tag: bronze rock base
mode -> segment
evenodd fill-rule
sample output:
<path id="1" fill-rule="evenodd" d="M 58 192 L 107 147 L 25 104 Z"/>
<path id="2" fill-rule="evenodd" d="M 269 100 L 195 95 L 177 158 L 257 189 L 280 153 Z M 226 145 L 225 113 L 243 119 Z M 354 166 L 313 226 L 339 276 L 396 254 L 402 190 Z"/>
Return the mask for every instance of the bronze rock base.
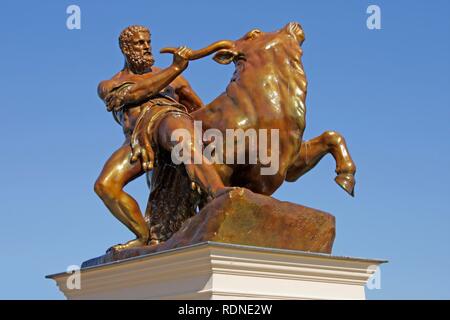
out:
<path id="1" fill-rule="evenodd" d="M 335 235 L 335 218 L 330 214 L 314 209 L 288 202 L 280 201 L 270 197 L 254 193 L 244 188 L 237 188 L 220 196 L 212 201 L 197 214 L 185 222 L 180 230 L 164 243 L 150 246 L 146 246 L 119 251 L 113 251 L 99 257 L 86 261 L 82 264 L 83 268 L 176 248 L 209 241 L 264 247 L 305 251 L 323 253 L 331 253 Z"/>

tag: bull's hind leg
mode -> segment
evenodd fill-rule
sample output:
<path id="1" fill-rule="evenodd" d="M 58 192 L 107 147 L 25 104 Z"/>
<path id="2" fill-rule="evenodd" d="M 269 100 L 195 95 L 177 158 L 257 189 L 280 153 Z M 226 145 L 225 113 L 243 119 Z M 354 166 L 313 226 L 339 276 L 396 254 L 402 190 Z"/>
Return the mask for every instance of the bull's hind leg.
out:
<path id="1" fill-rule="evenodd" d="M 336 162 L 336 170 L 337 175 L 335 179 L 336 183 L 352 196 L 354 196 L 354 191 L 355 181 L 354 176 L 356 171 L 356 167 L 348 151 L 345 140 L 339 133 L 332 131 L 325 131 L 322 135 L 302 143 L 299 155 L 298 156 L 288 170 L 286 178 L 287 181 L 295 181 L 301 176 L 313 168 L 326 154 L 331 153 Z"/>

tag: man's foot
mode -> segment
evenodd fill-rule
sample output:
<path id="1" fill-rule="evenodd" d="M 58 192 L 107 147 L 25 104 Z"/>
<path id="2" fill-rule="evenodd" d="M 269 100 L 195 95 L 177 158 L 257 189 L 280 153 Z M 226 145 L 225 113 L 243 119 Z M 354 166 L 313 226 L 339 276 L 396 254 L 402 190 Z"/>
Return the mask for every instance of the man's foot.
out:
<path id="1" fill-rule="evenodd" d="M 127 249 L 143 246 L 147 245 L 148 241 L 146 241 L 139 239 L 135 239 L 129 241 L 124 244 L 118 244 L 114 246 L 113 246 L 107 250 L 107 253 L 117 251 L 121 251 Z"/>

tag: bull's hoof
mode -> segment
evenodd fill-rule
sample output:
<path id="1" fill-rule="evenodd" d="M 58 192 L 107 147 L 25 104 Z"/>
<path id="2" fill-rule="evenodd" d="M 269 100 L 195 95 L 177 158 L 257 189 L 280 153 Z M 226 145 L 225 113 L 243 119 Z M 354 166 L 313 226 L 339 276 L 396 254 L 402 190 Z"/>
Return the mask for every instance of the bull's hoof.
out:
<path id="1" fill-rule="evenodd" d="M 343 173 L 338 175 L 337 175 L 335 179 L 336 183 L 350 195 L 354 198 L 354 193 L 355 179 L 353 174 Z"/>

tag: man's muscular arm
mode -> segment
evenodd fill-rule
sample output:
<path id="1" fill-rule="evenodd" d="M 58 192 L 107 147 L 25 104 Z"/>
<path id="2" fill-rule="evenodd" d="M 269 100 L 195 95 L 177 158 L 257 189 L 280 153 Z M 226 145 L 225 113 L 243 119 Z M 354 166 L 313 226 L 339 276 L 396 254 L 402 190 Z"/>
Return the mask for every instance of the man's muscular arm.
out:
<path id="1" fill-rule="evenodd" d="M 119 89 L 122 85 L 122 88 L 125 84 L 116 79 L 117 75 L 110 80 L 105 80 L 100 82 L 97 89 L 98 96 L 105 102 L 108 111 L 112 111 L 112 109 L 108 103 L 107 100 L 109 100 L 113 94 L 118 94 L 120 90 Z"/>
<path id="2" fill-rule="evenodd" d="M 174 82 L 175 93 L 179 96 L 179 102 L 188 108 L 189 113 L 190 113 L 200 108 L 205 107 L 202 101 L 192 88 L 189 83 L 184 77 L 180 75 Z"/>
<path id="3" fill-rule="evenodd" d="M 130 76 L 129 81 L 125 80 L 114 85 L 100 83 L 99 88 L 99 95 L 105 102 L 109 111 L 118 109 L 125 105 L 138 103 L 147 100 L 158 93 L 168 85 L 187 68 L 188 60 L 191 50 L 185 47 L 180 47 L 174 54 L 173 64 L 167 68 L 154 73 L 148 76 L 146 75 L 134 75 Z"/>

